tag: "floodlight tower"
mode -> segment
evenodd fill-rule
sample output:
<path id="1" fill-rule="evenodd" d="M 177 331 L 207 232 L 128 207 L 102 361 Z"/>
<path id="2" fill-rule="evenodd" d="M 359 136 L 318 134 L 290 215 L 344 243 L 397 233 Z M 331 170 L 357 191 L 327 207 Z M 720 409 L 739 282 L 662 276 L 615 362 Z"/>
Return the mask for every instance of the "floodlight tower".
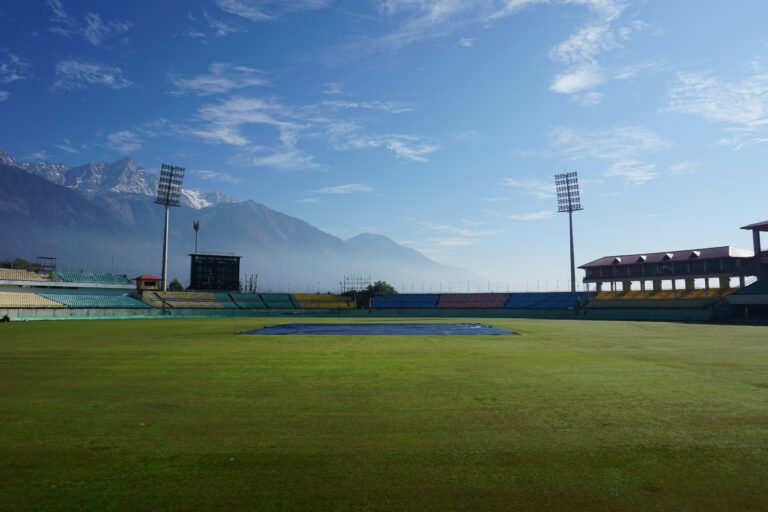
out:
<path id="1" fill-rule="evenodd" d="M 193 229 L 195 233 L 195 253 L 199 252 L 198 251 L 198 234 L 200 227 L 200 223 L 198 220 L 194 220 L 196 221 L 193 221 Z"/>
<path id="2" fill-rule="evenodd" d="M 163 247 L 162 278 L 162 290 L 167 291 L 167 264 L 168 248 L 169 226 L 169 217 L 170 207 L 179 207 L 181 203 L 181 194 L 185 168 L 167 164 L 162 164 L 161 171 L 155 203 L 165 206 L 164 242 Z"/>
<path id="3" fill-rule="evenodd" d="M 568 172 L 555 175 L 558 207 L 558 212 L 567 212 L 569 216 L 570 242 L 571 284 L 571 292 L 576 292 L 576 284 L 574 247 L 573 224 L 572 216 L 575 211 L 583 210 L 580 200 L 578 177 L 577 172 Z"/>

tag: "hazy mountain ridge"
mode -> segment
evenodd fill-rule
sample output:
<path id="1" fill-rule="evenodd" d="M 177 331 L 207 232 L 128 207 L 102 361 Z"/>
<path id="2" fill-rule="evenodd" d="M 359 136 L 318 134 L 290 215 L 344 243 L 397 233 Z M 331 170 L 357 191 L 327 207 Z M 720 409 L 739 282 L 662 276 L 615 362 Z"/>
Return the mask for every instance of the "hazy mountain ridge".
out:
<path id="1" fill-rule="evenodd" d="M 4 242 L 0 248 L 1 257 L 21 256 L 31 258 L 42 255 L 58 257 L 62 270 L 114 271 L 134 275 L 159 272 L 163 223 L 163 208 L 154 203 L 154 194 L 147 193 L 154 177 L 131 161 L 123 160 L 110 164 L 95 164 L 65 169 L 54 164 L 23 165 L 0 152 L 0 222 L 5 227 Z M 194 251 L 193 220 L 201 222 L 199 250 L 203 251 L 232 252 L 243 256 L 241 274 L 257 274 L 264 289 L 316 290 L 317 286 L 334 291 L 345 274 L 360 273 L 393 282 L 433 282 L 477 278 L 470 273 L 438 264 L 415 250 L 400 245 L 382 235 L 362 234 L 345 241 L 323 231 L 300 219 L 275 211 L 256 201 L 226 202 L 197 209 L 187 204 L 172 210 L 169 257 L 170 274 L 184 282 L 188 279 L 189 253 Z"/>

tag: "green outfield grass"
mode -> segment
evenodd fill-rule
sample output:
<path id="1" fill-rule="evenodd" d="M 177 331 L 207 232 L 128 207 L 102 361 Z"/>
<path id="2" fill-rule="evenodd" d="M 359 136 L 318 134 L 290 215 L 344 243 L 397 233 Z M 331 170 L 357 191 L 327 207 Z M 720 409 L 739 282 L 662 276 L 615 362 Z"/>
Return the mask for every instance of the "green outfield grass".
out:
<path id="1" fill-rule="evenodd" d="M 505 320 L 489 321 L 524 335 L 508 337 L 384 337 L 236 336 L 232 333 L 280 320 L 252 319 L 19 322 L 0 325 L 0 509 L 65 511 L 142 510 L 538 510 L 733 511 L 768 510 L 768 328 L 650 323 Z"/>

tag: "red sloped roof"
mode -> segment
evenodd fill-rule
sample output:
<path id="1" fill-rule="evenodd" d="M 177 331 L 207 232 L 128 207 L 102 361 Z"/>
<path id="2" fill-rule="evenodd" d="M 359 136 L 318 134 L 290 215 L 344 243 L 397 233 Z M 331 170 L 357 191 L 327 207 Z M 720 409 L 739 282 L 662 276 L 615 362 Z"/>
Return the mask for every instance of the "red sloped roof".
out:
<path id="1" fill-rule="evenodd" d="M 155 280 L 159 281 L 163 278 L 154 275 L 148 274 L 143 274 L 133 279 L 136 280 Z"/>
<path id="2" fill-rule="evenodd" d="M 606 256 L 580 266 L 579 269 L 586 269 L 596 267 L 615 266 L 622 266 L 647 263 L 658 263 L 666 261 L 675 262 L 700 260 L 726 258 L 751 258 L 754 254 L 750 251 L 735 248 L 728 246 L 723 247 L 705 248 L 680 251 L 673 251 L 628 255 Z"/>

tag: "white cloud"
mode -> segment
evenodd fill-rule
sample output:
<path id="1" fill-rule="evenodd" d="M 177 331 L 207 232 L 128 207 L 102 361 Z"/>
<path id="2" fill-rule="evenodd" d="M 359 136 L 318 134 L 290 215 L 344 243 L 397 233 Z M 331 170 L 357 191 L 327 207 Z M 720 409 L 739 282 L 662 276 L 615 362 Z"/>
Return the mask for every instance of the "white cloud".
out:
<path id="1" fill-rule="evenodd" d="M 474 38 L 468 37 L 462 37 L 459 41 L 459 46 L 466 48 L 470 48 L 474 46 Z"/>
<path id="2" fill-rule="evenodd" d="M 323 94 L 330 95 L 339 95 L 344 94 L 344 84 L 340 82 L 332 82 L 323 84 L 324 89 L 323 90 Z"/>
<path id="3" fill-rule="evenodd" d="M 212 63 L 209 68 L 209 73 L 189 77 L 185 77 L 169 74 L 169 79 L 175 88 L 172 94 L 179 95 L 189 94 L 202 96 L 220 93 L 226 93 L 238 89 L 268 84 L 262 72 L 256 69 L 244 66 L 236 66 L 226 63 Z"/>
<path id="4" fill-rule="evenodd" d="M 396 114 L 410 112 L 411 108 L 399 102 L 393 101 L 359 101 L 329 100 L 322 102 L 322 105 L 335 109 L 359 109 L 378 110 Z"/>
<path id="5" fill-rule="evenodd" d="M 59 149 L 59 150 L 70 154 L 74 154 L 79 153 L 80 149 L 76 147 L 67 139 L 63 139 L 62 144 L 55 144 L 53 148 Z"/>
<path id="6" fill-rule="evenodd" d="M 544 210 L 540 211 L 520 214 L 510 215 L 510 219 L 518 221 L 539 221 L 546 220 L 550 219 L 554 217 L 554 210 Z"/>
<path id="7" fill-rule="evenodd" d="M 225 37 L 231 34 L 241 32 L 241 29 L 223 21 L 213 17 L 205 10 L 203 10 L 203 14 L 207 22 L 208 26 L 214 33 L 214 37 Z"/>
<path id="8" fill-rule="evenodd" d="M 122 154 L 129 154 L 139 150 L 142 146 L 138 135 L 134 131 L 128 130 L 122 130 L 108 135 L 106 146 Z"/>
<path id="9" fill-rule="evenodd" d="M 45 150 L 41 150 L 41 151 L 34 152 L 24 157 L 27 160 L 45 161 L 48 159 L 48 155 L 46 151 Z"/>
<path id="10" fill-rule="evenodd" d="M 10 93 L 7 91 L 0 91 L 0 102 L 2 102 L 8 100 L 10 96 Z"/>
<path id="11" fill-rule="evenodd" d="M 654 132 L 645 128 L 636 126 L 625 126 L 609 129 L 579 131 L 571 128 L 559 127 L 552 130 L 551 137 L 553 146 L 562 154 L 571 159 L 595 158 L 605 160 L 626 160 L 648 152 L 658 151 L 670 147 L 670 143 L 660 137 Z"/>
<path id="12" fill-rule="evenodd" d="M 225 182 L 229 183 L 236 184 L 240 183 L 240 179 L 230 174 L 214 170 L 210 170 L 200 169 L 192 172 L 199 178 L 206 181 L 210 181 Z"/>
<path id="13" fill-rule="evenodd" d="M 597 55 L 604 52 L 618 47 L 615 34 L 610 25 L 605 23 L 594 25 L 588 25 L 583 27 L 578 31 L 567 39 L 550 50 L 550 58 L 569 63 L 576 63 L 593 62 Z"/>
<path id="14" fill-rule="evenodd" d="M 370 135 L 361 133 L 361 128 L 354 123 L 344 122 L 330 123 L 326 128 L 332 147 L 338 150 L 358 150 L 363 149 L 386 148 L 398 157 L 417 162 L 427 162 L 426 156 L 437 151 L 441 148 L 436 144 L 419 137 L 399 134 L 379 135 Z"/>
<path id="15" fill-rule="evenodd" d="M 122 89 L 130 87 L 134 84 L 124 76 L 122 70 L 116 67 L 111 67 L 101 64 L 93 62 L 80 61 L 72 59 L 59 61 L 56 65 L 56 79 L 53 85 L 54 88 L 71 90 L 84 88 L 95 85 L 105 86 L 114 89 Z"/>
<path id="16" fill-rule="evenodd" d="M 612 164 L 603 174 L 607 177 L 615 177 L 622 178 L 628 183 L 634 185 L 641 185 L 657 177 L 656 167 L 654 164 L 650 164 L 635 160 L 618 160 Z"/>
<path id="17" fill-rule="evenodd" d="M 607 161 L 610 166 L 604 171 L 603 176 L 624 178 L 627 183 L 634 185 L 640 185 L 655 178 L 658 174 L 654 165 L 645 162 L 640 159 L 648 153 L 657 152 L 668 148 L 672 145 L 653 132 L 642 127 L 626 126 L 607 130 L 579 131 L 570 128 L 558 127 L 551 132 L 552 146 L 565 157 L 573 160 L 592 159 Z"/>
<path id="18" fill-rule="evenodd" d="M 626 67 L 612 77 L 604 71 L 602 65 L 597 61 L 600 55 L 623 46 L 633 33 L 642 30 L 647 26 L 642 22 L 635 21 L 623 26 L 616 26 L 616 21 L 628 4 L 622 1 L 615 0 L 573 0 L 565 2 L 588 6 L 597 15 L 598 19 L 583 26 L 564 41 L 552 48 L 549 53 L 551 59 L 567 64 L 569 68 L 557 75 L 550 86 L 552 92 L 568 95 L 575 101 L 583 105 L 594 105 L 602 102 L 602 96 L 594 90 L 610 79 L 626 79 L 643 71 L 642 65 Z"/>
<path id="19" fill-rule="evenodd" d="M 555 197 L 555 187 L 554 183 L 533 179 L 519 180 L 511 178 L 507 178 L 501 182 L 502 186 L 511 188 L 533 196 L 540 200 L 549 200 Z M 501 198 L 496 198 L 494 202 L 498 202 Z"/>
<path id="20" fill-rule="evenodd" d="M 399 157 L 418 162 L 423 162 L 427 161 L 426 155 L 428 155 L 440 149 L 439 146 L 432 144 L 413 144 L 409 138 L 395 138 L 386 142 L 386 147 Z"/>
<path id="21" fill-rule="evenodd" d="M 345 194 L 366 193 L 374 192 L 374 188 L 367 184 L 346 184 L 335 186 L 325 187 L 314 191 L 315 193 L 322 194 Z"/>
<path id="22" fill-rule="evenodd" d="M 286 13 L 328 8 L 332 2 L 330 0 L 217 0 L 217 4 L 220 9 L 231 14 L 241 17 L 253 22 L 259 22 L 272 20 L 278 18 Z"/>
<path id="23" fill-rule="evenodd" d="M 132 28 L 132 23 L 120 21 L 103 21 L 99 15 L 91 12 L 87 12 L 83 24 L 67 13 L 61 0 L 48 0 L 47 4 L 53 13 L 51 20 L 52 25 L 49 31 L 67 37 L 77 36 L 82 38 L 89 43 L 95 46 L 102 46 L 104 42 L 111 38 L 119 37 Z"/>
<path id="24" fill-rule="evenodd" d="M 721 122 L 748 127 L 762 126 L 768 123 L 768 73 L 758 73 L 737 82 L 725 82 L 708 74 L 692 73 L 678 73 L 677 82 L 669 90 L 670 104 L 668 110 L 700 116 L 710 121 Z"/>
<path id="25" fill-rule="evenodd" d="M 300 148 L 285 146 L 280 146 L 270 147 L 255 145 L 251 145 L 241 149 L 242 150 L 230 161 L 236 165 L 244 167 L 265 167 L 281 171 L 316 170 L 324 169 L 324 166 L 314 161 L 314 156 L 307 153 Z"/>
<path id="26" fill-rule="evenodd" d="M 398 103 L 369 101 L 363 102 L 328 101 L 304 106 L 287 106 L 268 98 L 232 97 L 219 102 L 202 106 L 198 111 L 198 122 L 185 132 L 211 143 L 221 143 L 242 147 L 241 153 L 235 160 L 243 165 L 269 166 L 284 169 L 316 169 L 324 167 L 315 162 L 313 157 L 297 147 L 302 138 L 326 138 L 334 150 L 352 150 L 386 148 L 399 158 L 420 162 L 426 161 L 428 155 L 438 150 L 439 145 L 420 137 L 401 134 L 372 135 L 365 132 L 361 126 L 354 122 L 337 120 L 334 116 L 339 109 L 363 108 L 374 109 L 388 113 L 402 112 L 405 107 Z M 275 128 L 278 143 L 270 147 L 254 143 L 244 130 L 249 125 L 266 125 Z"/>
<path id="27" fill-rule="evenodd" d="M 497 235 L 500 230 L 484 228 L 484 223 L 478 223 L 462 220 L 460 226 L 450 224 L 436 223 L 429 221 L 423 221 L 418 223 L 422 231 L 444 233 L 461 237 L 465 239 Z"/>
<path id="28" fill-rule="evenodd" d="M 758 67 L 753 73 L 738 81 L 726 81 L 705 73 L 679 73 L 676 82 L 669 90 L 669 111 L 684 113 L 697 116 L 712 122 L 725 124 L 727 135 L 719 143 L 741 149 L 757 144 L 768 143 L 768 73 Z"/>
<path id="29" fill-rule="evenodd" d="M 671 166 L 670 170 L 673 175 L 687 175 L 696 174 L 699 168 L 699 164 L 693 162 L 687 161 L 682 161 L 678 163 Z"/>
<path id="30" fill-rule="evenodd" d="M 30 70 L 31 66 L 26 61 L 6 49 L 0 55 L 0 84 L 6 84 L 15 81 L 29 79 L 31 76 Z"/>
<path id="31" fill-rule="evenodd" d="M 569 95 L 591 90 L 604 82 L 605 78 L 602 71 L 598 65 L 589 63 L 572 68 L 561 74 L 556 77 L 550 87 L 550 90 L 554 92 Z"/>

